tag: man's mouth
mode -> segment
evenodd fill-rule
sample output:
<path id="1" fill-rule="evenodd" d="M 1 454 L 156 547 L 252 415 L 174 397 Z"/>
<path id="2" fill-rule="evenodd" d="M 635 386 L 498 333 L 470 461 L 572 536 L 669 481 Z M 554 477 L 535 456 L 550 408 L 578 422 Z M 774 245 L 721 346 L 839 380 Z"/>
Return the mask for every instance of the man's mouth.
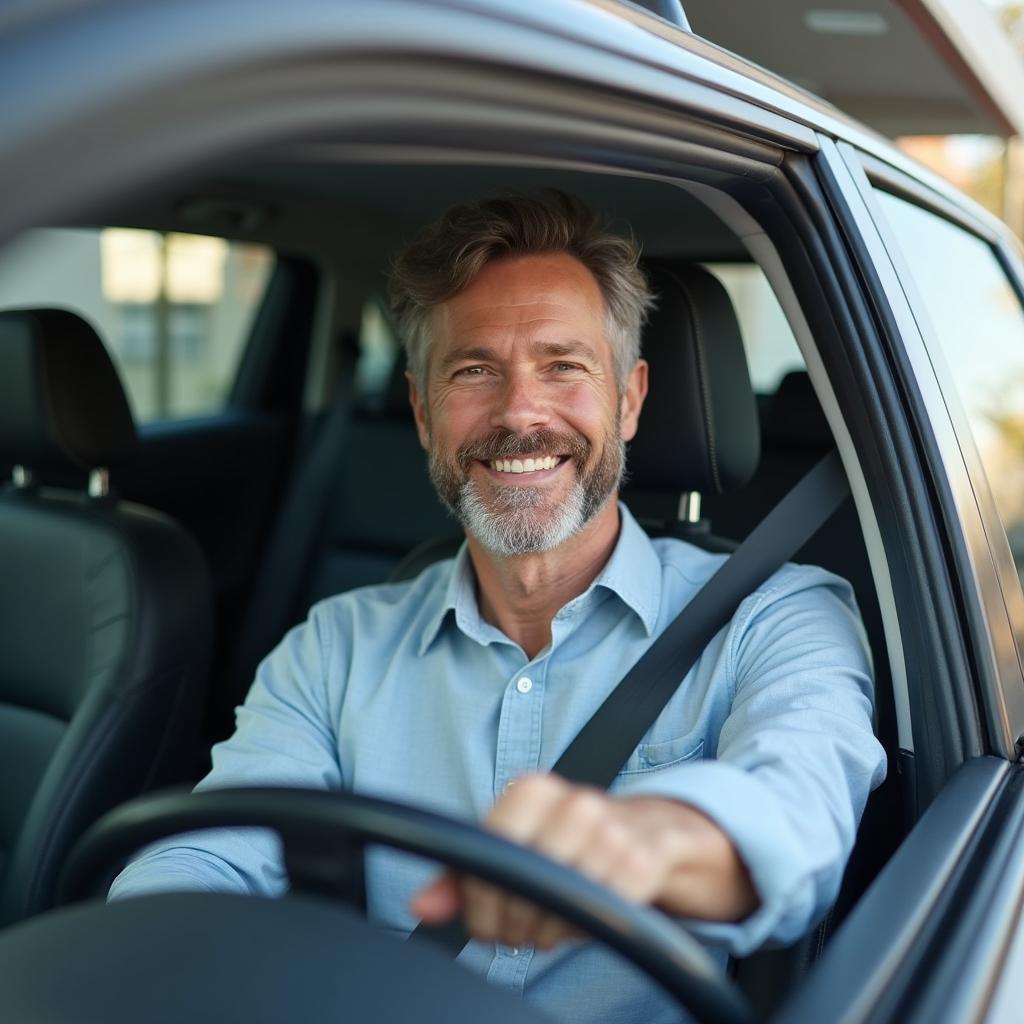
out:
<path id="1" fill-rule="evenodd" d="M 537 456 L 524 458 L 510 458 L 487 460 L 486 464 L 495 472 L 518 474 L 531 473 L 553 469 L 562 462 L 565 456 Z"/>

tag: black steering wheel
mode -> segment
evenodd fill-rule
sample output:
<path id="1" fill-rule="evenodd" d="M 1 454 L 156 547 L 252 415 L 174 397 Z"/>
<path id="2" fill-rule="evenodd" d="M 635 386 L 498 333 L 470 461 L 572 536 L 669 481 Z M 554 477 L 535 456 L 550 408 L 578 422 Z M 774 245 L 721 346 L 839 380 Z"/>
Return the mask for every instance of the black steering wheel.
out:
<path id="1" fill-rule="evenodd" d="M 628 902 L 562 865 L 468 824 L 399 803 L 345 793 L 282 788 L 246 788 L 196 793 L 169 791 L 141 797 L 115 809 L 91 827 L 70 855 L 62 880 L 61 897 L 65 903 L 87 898 L 110 870 L 146 844 L 171 835 L 208 828 L 253 826 L 272 829 L 280 835 L 293 890 L 338 896 L 345 886 L 337 884 L 367 844 L 384 845 L 424 856 L 514 892 L 555 913 L 626 957 L 656 981 L 695 1018 L 708 1024 L 752 1024 L 753 1015 L 739 991 L 725 980 L 702 946 L 660 912 Z"/>

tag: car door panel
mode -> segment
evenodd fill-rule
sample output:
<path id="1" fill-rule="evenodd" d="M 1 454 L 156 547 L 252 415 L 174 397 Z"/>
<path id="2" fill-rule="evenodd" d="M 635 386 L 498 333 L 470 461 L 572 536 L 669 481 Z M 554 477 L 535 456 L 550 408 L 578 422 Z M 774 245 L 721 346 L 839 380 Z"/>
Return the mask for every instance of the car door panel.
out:
<path id="1" fill-rule="evenodd" d="M 1024 815 L 1023 770 L 995 756 L 970 759 L 950 779 L 833 938 L 797 993 L 785 1005 L 773 1024 L 828 1020 L 838 1023 L 877 1020 L 967 1020 L 970 1016 L 941 1011 L 955 993 L 945 991 L 944 974 L 961 986 L 969 960 L 981 971 L 994 968 L 993 948 L 1005 943 L 1008 921 L 992 919 L 984 930 L 977 926 L 990 914 L 1008 859 L 1017 875 L 1024 871 L 1024 847 L 1019 845 L 1020 820 Z M 955 994 L 967 1006 L 974 998 L 967 986 Z M 938 953 L 954 959 L 945 973 L 938 964 Z M 998 845 L 1007 855 L 994 863 L 991 850 Z M 990 885 L 979 885 L 979 876 L 987 876 Z"/>

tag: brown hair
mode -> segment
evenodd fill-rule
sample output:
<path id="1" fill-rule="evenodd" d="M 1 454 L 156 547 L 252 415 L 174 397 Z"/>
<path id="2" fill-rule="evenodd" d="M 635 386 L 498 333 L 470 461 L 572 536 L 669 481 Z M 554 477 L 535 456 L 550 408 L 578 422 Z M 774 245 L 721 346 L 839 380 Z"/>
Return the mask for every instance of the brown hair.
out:
<path id="1" fill-rule="evenodd" d="M 396 257 L 391 274 L 392 309 L 407 351 L 408 365 L 421 391 L 425 389 L 431 310 L 467 287 L 486 264 L 497 259 L 522 255 L 564 252 L 576 258 L 593 273 L 604 299 L 619 388 L 640 355 L 640 332 L 653 299 L 638 263 L 640 249 L 634 238 L 609 233 L 597 215 L 582 201 L 553 189 L 540 198 L 512 194 L 463 203 L 449 209 Z"/>

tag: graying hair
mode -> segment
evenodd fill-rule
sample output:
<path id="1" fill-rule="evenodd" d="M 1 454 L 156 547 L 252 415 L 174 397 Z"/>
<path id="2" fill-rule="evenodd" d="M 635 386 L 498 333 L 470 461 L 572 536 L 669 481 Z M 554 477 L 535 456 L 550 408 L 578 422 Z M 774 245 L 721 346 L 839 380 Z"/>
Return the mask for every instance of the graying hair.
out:
<path id="1" fill-rule="evenodd" d="M 641 249 L 634 238 L 610 233 L 596 214 L 579 199 L 553 189 L 540 198 L 521 195 L 507 195 L 455 205 L 427 228 L 393 261 L 390 284 L 393 314 L 406 348 L 408 364 L 421 393 L 425 393 L 432 309 L 465 289 L 489 262 L 513 256 L 565 253 L 577 258 L 594 276 L 602 292 L 619 391 L 640 354 L 641 329 L 654 300 L 638 262 Z"/>

